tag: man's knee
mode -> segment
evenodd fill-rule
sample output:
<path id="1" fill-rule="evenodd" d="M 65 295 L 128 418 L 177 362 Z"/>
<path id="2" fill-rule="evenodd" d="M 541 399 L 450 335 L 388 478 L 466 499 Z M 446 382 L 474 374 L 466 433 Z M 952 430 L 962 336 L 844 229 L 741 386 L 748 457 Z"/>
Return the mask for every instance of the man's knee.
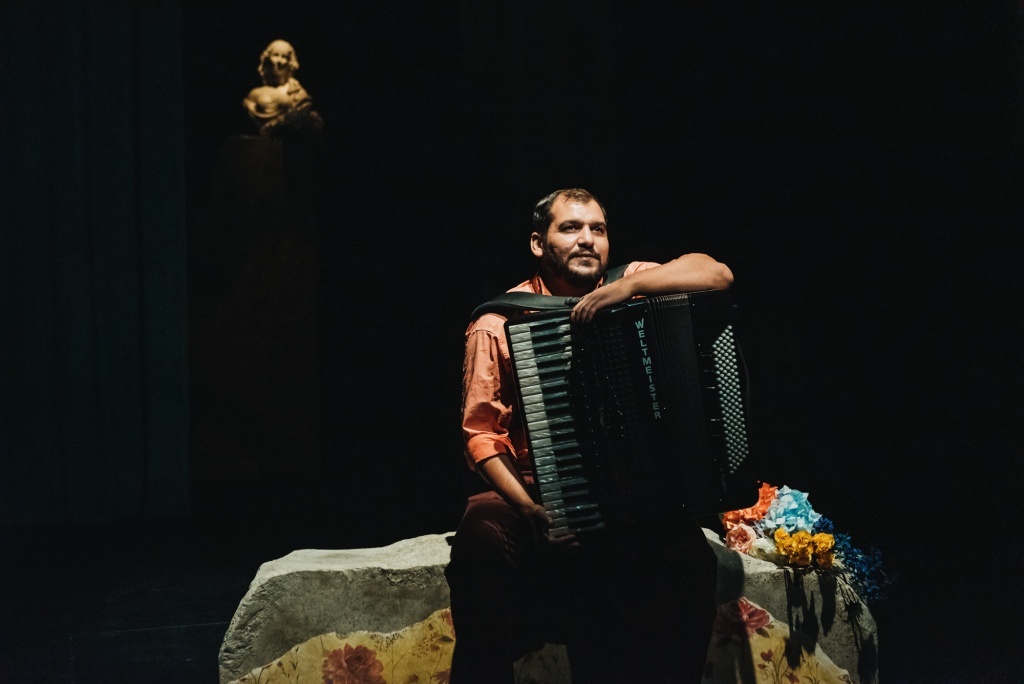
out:
<path id="1" fill-rule="evenodd" d="M 522 525 L 513 509 L 499 496 L 492 492 L 471 497 L 462 520 L 452 542 L 451 561 L 445 572 L 450 584 L 464 578 L 485 575 L 492 579 L 513 571 L 517 564 L 515 558 L 518 545 L 515 540 L 523 533 L 516 528 Z"/>

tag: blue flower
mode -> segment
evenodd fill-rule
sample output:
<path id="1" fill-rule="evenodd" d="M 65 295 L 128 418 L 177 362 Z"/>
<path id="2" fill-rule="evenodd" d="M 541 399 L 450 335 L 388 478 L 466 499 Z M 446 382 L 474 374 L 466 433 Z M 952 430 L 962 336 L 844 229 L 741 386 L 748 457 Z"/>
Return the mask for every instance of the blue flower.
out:
<path id="1" fill-rule="evenodd" d="M 870 605 L 885 600 L 886 596 L 886 589 L 894 583 L 895 577 L 886 573 L 883 569 L 881 551 L 871 546 L 867 552 L 851 544 L 847 538 L 843 545 L 842 556 L 842 563 L 846 567 L 851 584 L 858 594 L 860 598 Z"/>
<path id="2" fill-rule="evenodd" d="M 834 523 L 831 519 L 823 515 L 822 514 L 814 525 L 812 532 L 815 533 L 824 533 L 833 534 L 835 530 Z"/>
<path id="3" fill-rule="evenodd" d="M 782 485 L 778 490 L 775 500 L 771 503 L 765 516 L 761 522 L 769 535 L 781 527 L 791 534 L 800 531 L 812 532 L 815 524 L 821 517 L 820 513 L 815 512 L 809 503 L 807 494 Z"/>

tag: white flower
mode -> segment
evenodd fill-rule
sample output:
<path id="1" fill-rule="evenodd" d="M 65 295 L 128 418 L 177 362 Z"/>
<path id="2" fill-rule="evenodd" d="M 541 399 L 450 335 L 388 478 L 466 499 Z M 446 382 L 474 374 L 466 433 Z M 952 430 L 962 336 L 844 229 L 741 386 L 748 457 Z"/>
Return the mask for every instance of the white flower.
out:
<path id="1" fill-rule="evenodd" d="M 787 560 L 785 555 L 779 553 L 776 548 L 776 544 L 773 540 L 762 537 L 754 541 L 748 553 L 752 557 L 771 562 L 780 565 L 786 564 Z"/>

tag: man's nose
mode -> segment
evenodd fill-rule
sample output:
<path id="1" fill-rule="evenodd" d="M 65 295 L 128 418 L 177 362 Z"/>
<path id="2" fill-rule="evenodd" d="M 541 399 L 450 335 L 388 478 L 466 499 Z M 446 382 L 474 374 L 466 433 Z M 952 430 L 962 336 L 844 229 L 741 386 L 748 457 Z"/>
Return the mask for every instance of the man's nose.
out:
<path id="1" fill-rule="evenodd" d="M 588 245 L 593 244 L 594 240 L 593 233 L 589 225 L 585 225 L 577 234 L 577 243 Z"/>

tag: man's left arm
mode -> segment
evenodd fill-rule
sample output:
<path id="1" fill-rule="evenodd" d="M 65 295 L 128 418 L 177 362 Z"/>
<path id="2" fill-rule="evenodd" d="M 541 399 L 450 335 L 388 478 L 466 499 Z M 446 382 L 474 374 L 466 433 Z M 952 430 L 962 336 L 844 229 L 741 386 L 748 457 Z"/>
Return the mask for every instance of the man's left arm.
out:
<path id="1" fill-rule="evenodd" d="M 630 299 L 635 296 L 653 296 L 713 289 L 718 290 L 728 289 L 733 281 L 733 274 L 726 265 L 705 254 L 691 252 L 664 264 L 635 272 L 585 295 L 573 309 L 570 319 L 576 323 L 588 323 L 597 311 Z"/>

